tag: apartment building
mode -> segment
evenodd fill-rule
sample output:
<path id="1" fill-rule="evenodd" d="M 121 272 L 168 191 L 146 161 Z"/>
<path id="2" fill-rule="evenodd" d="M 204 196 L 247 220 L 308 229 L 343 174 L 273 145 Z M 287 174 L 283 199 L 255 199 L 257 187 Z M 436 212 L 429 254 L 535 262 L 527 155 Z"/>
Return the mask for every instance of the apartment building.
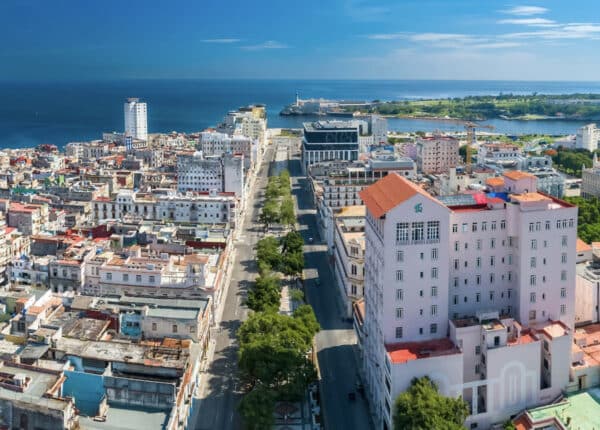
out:
<path id="1" fill-rule="evenodd" d="M 359 151 L 359 123 L 352 121 L 318 121 L 311 123 L 303 123 L 304 131 L 302 145 L 302 161 L 304 169 L 308 170 L 309 166 L 319 162 L 335 160 L 342 160 L 353 161 L 358 159 Z"/>
<path id="2" fill-rule="evenodd" d="M 364 296 L 364 253 L 365 241 L 364 237 L 365 217 L 365 206 L 349 206 L 344 208 L 338 213 L 334 215 L 334 223 L 335 227 L 333 244 L 334 266 L 334 273 L 337 285 L 340 290 L 340 296 L 343 301 L 345 311 L 347 318 L 352 315 L 353 304 Z"/>
<path id="3" fill-rule="evenodd" d="M 214 191 L 182 194 L 178 193 L 156 194 L 141 193 L 130 190 L 122 190 L 112 199 L 102 197 L 93 200 L 93 220 L 98 221 L 109 219 L 121 219 L 127 217 L 136 218 L 144 220 L 170 220 L 175 222 L 194 223 L 229 223 L 234 228 L 237 221 L 238 198 L 232 193 L 218 193 Z"/>
<path id="4" fill-rule="evenodd" d="M 211 191 L 222 192 L 233 192 L 238 198 L 244 198 L 244 190 L 243 155 L 224 154 L 221 156 L 205 157 L 200 151 L 193 153 L 182 153 L 177 155 L 177 190 L 180 192 L 207 192 Z"/>
<path id="5" fill-rule="evenodd" d="M 206 131 L 200 133 L 200 137 L 197 149 L 207 156 L 220 156 L 225 153 L 242 154 L 244 158 L 244 169 L 248 170 L 252 168 L 256 162 L 258 153 L 258 141 L 244 135 L 236 135 L 230 136 L 224 133 Z"/>
<path id="6" fill-rule="evenodd" d="M 417 140 L 417 166 L 420 171 L 427 174 L 432 173 L 447 173 L 449 169 L 460 165 L 459 146 L 459 140 L 448 136 L 434 136 L 432 137 L 421 138 Z"/>
<path id="7" fill-rule="evenodd" d="M 507 178 L 502 192 L 486 193 L 480 192 L 435 198 L 413 183 L 393 173 L 360 192 L 367 209 L 365 232 L 365 299 L 364 336 L 365 376 L 377 428 L 391 428 L 392 405 L 397 395 L 408 388 L 412 378 L 427 375 L 437 382 L 443 395 L 464 396 L 472 410 L 466 424 L 474 428 L 485 428 L 504 421 L 524 408 L 551 402 L 569 382 L 570 354 L 575 311 L 575 259 L 577 207 L 537 191 L 534 177 Z"/>
<path id="8" fill-rule="evenodd" d="M 8 226 L 18 228 L 23 234 L 30 235 L 34 235 L 40 232 L 48 221 L 48 209 L 47 205 L 24 204 L 11 201 L 8 210 L 7 216 Z"/>
<path id="9" fill-rule="evenodd" d="M 513 144 L 501 142 L 494 142 L 492 143 L 483 143 L 479 145 L 477 152 L 477 164 L 482 165 L 489 163 L 498 164 L 496 163 L 513 162 L 522 157 L 522 150 L 520 146 Z"/>

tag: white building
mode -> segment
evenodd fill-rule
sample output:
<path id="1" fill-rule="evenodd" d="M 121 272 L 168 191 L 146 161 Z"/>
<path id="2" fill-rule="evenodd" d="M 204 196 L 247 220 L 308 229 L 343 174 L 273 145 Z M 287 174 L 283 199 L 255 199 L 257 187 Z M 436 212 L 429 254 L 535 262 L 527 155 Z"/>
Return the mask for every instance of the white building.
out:
<path id="1" fill-rule="evenodd" d="M 479 145 L 477 153 L 477 164 L 482 165 L 487 163 L 500 164 L 508 162 L 514 162 L 522 156 L 522 149 L 518 145 L 501 142 L 496 142 L 492 143 L 483 143 Z"/>
<path id="2" fill-rule="evenodd" d="M 370 117 L 371 125 L 371 132 L 373 136 L 374 144 L 377 145 L 383 145 L 387 144 L 387 133 L 388 129 L 387 124 L 387 119 L 378 115 L 373 115 Z"/>
<path id="3" fill-rule="evenodd" d="M 124 104 L 124 113 L 125 135 L 137 139 L 147 141 L 148 137 L 147 118 L 147 104 L 143 102 L 140 102 L 138 98 L 129 98 Z"/>
<path id="4" fill-rule="evenodd" d="M 229 223 L 233 229 L 237 222 L 237 210 L 238 200 L 233 193 L 218 193 L 213 191 L 201 193 L 180 194 L 174 193 L 155 195 L 135 192 L 127 189 L 122 189 L 113 199 L 101 197 L 92 201 L 93 217 L 96 222 L 108 219 L 122 219 L 127 216 L 147 220 L 169 220 L 174 222 L 197 223 L 210 224 Z"/>
<path id="5" fill-rule="evenodd" d="M 346 317 L 352 316 L 352 304 L 364 296 L 364 253 L 365 241 L 364 237 L 365 215 L 365 206 L 349 206 L 342 209 L 338 214 L 334 215 L 334 240 L 333 252 L 335 261 L 334 268 L 335 279 L 343 301 Z"/>
<path id="6" fill-rule="evenodd" d="M 243 155 L 223 154 L 222 156 L 206 157 L 200 152 L 193 153 L 182 153 L 177 156 L 177 187 L 179 192 L 208 192 L 214 190 L 218 192 L 233 192 L 238 198 L 243 198 L 244 190 Z"/>
<path id="7" fill-rule="evenodd" d="M 593 160 L 593 164 L 591 168 L 582 167 L 582 178 L 581 193 L 582 197 L 587 198 L 600 197 L 600 164 L 598 160 L 597 154 L 594 154 Z"/>
<path id="8" fill-rule="evenodd" d="M 224 133 L 214 132 L 206 131 L 208 132 L 201 132 L 198 145 L 198 149 L 206 156 L 220 156 L 226 153 L 237 154 L 242 154 L 244 157 L 244 168 L 247 170 L 252 169 L 257 160 L 258 150 L 258 140 L 242 135 L 236 135 L 230 136 Z"/>
<path id="9" fill-rule="evenodd" d="M 598 149 L 598 141 L 599 131 L 596 127 L 596 124 L 590 124 L 583 126 L 577 130 L 576 139 L 576 148 L 586 149 L 592 152 Z"/>
<path id="10" fill-rule="evenodd" d="M 569 382 L 570 351 L 575 310 L 575 253 L 577 221 L 577 208 L 560 200 L 538 193 L 533 179 L 528 176 L 514 180 L 506 178 L 505 194 L 476 193 L 435 199 L 415 184 L 393 173 L 361 192 L 367 211 L 365 233 L 365 295 L 364 348 L 366 381 L 378 428 L 390 428 L 394 398 L 409 387 L 412 378 L 427 375 L 437 382 L 443 395 L 462 395 L 472 407 L 467 424 L 484 428 L 502 422 L 525 407 L 549 402 L 559 395 Z"/>
<path id="11" fill-rule="evenodd" d="M 417 141 L 417 166 L 419 170 L 424 173 L 447 173 L 449 169 L 460 165 L 459 147 L 459 143 L 458 139 L 446 136 L 433 136 L 435 137 L 421 138 Z"/>

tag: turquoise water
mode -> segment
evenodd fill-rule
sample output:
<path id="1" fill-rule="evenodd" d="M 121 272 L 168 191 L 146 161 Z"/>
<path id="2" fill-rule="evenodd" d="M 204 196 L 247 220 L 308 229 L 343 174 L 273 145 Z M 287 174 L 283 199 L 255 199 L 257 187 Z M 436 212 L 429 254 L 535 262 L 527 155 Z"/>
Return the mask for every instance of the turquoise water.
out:
<path id="1" fill-rule="evenodd" d="M 338 99 L 385 100 L 397 100 L 421 98 L 438 98 L 505 93 L 528 94 L 535 92 L 547 94 L 600 92 L 600 82 L 527 82 L 505 81 L 409 81 L 253 80 L 137 80 L 131 81 L 17 83 L 0 82 L 0 148 L 34 146 L 41 143 L 50 143 L 62 146 L 71 141 L 100 138 L 102 131 L 121 131 L 123 127 L 122 103 L 126 97 L 139 97 L 148 102 L 148 132 L 197 131 L 216 124 L 227 111 L 251 103 L 265 103 L 268 109 L 270 127 L 299 127 L 306 117 L 279 117 L 278 112 L 293 100 L 297 90 L 302 98 L 319 97 Z M 495 126 L 497 131 L 512 134 L 525 133 L 572 134 L 583 122 L 573 121 L 515 121 L 493 120 L 488 122 Z M 425 130 L 462 130 L 462 125 L 443 121 L 390 119 L 389 129 L 410 131 Z"/>

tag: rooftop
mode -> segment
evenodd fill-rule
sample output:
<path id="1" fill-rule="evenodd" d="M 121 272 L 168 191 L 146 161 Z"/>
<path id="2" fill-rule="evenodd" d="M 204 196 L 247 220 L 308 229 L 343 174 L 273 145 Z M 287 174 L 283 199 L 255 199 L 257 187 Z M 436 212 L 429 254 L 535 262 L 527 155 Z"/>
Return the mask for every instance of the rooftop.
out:
<path id="1" fill-rule="evenodd" d="M 121 430 L 125 429 L 132 430 L 148 430 L 152 429 L 161 430 L 166 429 L 169 419 L 169 412 L 143 409 L 135 409 L 130 406 L 124 407 L 120 407 L 111 405 L 108 409 L 105 422 L 94 421 L 91 417 L 80 417 L 79 423 L 82 430 Z"/>
<path id="2" fill-rule="evenodd" d="M 441 203 L 416 184 L 406 179 L 394 172 L 392 172 L 372 185 L 361 191 L 359 194 L 366 206 L 375 218 L 379 218 L 398 205 L 418 194 L 420 194 L 441 205 Z"/>
<path id="3" fill-rule="evenodd" d="M 548 420 L 557 424 L 559 423 L 566 428 L 569 421 L 568 429 L 590 430 L 600 428 L 600 388 L 592 388 L 585 391 L 567 395 L 564 399 L 557 403 L 533 409 L 528 410 L 525 416 L 526 420 L 521 421 L 525 429 L 530 429 L 537 428 L 536 423 Z M 547 425 L 551 423 L 543 423 Z"/>
<path id="4" fill-rule="evenodd" d="M 419 342 L 411 342 L 391 344 L 385 345 L 390 361 L 394 364 L 401 364 L 409 361 L 426 358 L 456 354 L 460 354 L 459 350 L 449 338 L 438 339 Z"/>
<path id="5" fill-rule="evenodd" d="M 507 171 L 503 173 L 503 176 L 512 180 L 516 181 L 527 178 L 530 179 L 535 179 L 535 175 L 526 172 L 515 170 L 513 171 Z"/>
<path id="6" fill-rule="evenodd" d="M 579 238 L 577 238 L 576 247 L 576 252 L 578 253 L 587 252 L 591 252 L 592 250 L 592 246 L 589 245 Z"/>

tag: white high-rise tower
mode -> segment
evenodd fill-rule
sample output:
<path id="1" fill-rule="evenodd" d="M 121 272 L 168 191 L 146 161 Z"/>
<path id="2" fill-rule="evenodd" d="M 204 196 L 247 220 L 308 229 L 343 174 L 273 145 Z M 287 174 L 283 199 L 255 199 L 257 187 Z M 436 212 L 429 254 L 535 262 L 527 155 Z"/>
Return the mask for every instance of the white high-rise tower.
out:
<path id="1" fill-rule="evenodd" d="M 138 98 L 128 98 L 124 105 L 125 135 L 138 139 L 147 140 L 147 106 L 145 102 L 140 102 Z"/>

